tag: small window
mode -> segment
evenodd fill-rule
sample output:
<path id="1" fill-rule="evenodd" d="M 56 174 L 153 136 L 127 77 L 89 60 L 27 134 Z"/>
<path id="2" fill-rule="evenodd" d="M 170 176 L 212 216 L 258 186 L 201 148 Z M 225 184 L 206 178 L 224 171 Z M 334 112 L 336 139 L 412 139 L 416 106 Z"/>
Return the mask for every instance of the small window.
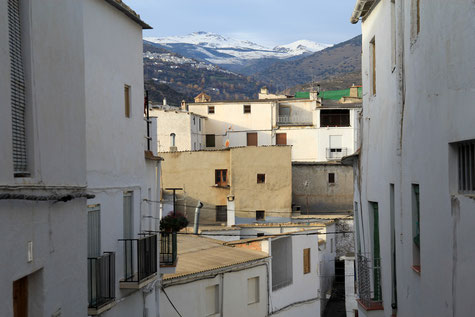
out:
<path id="1" fill-rule="evenodd" d="M 260 299 L 259 288 L 259 281 L 260 279 L 258 275 L 257 277 L 249 278 L 248 281 L 248 305 L 255 304 L 253 303 L 258 303 Z"/>
<path id="2" fill-rule="evenodd" d="M 251 105 L 244 105 L 243 108 L 243 112 L 246 113 L 251 113 Z"/>
<path id="3" fill-rule="evenodd" d="M 170 136 L 170 146 L 174 147 L 175 145 L 175 139 L 176 135 L 175 133 L 171 133 Z"/>
<path id="4" fill-rule="evenodd" d="M 286 133 L 276 133 L 276 145 L 287 145 L 287 137 Z"/>
<path id="5" fill-rule="evenodd" d="M 265 219 L 265 211 L 263 210 L 257 210 L 256 213 L 256 221 L 264 221 Z"/>
<path id="6" fill-rule="evenodd" d="M 217 283 L 216 285 L 210 286 L 206 288 L 206 316 L 209 316 L 214 315 L 219 313 L 219 286 Z"/>
<path id="7" fill-rule="evenodd" d="M 459 193 L 466 194 L 475 193 L 475 140 L 459 143 L 457 145 L 458 167 L 458 189 Z"/>
<path id="8" fill-rule="evenodd" d="M 208 114 L 214 114 L 215 112 L 215 107 L 213 106 L 208 106 Z"/>
<path id="9" fill-rule="evenodd" d="M 258 184 L 263 183 L 265 183 L 265 176 L 267 175 L 263 174 L 257 174 L 257 182 Z"/>
<path id="10" fill-rule="evenodd" d="M 247 133 L 247 146 L 257 146 L 258 144 L 258 137 L 257 133 Z"/>
<path id="11" fill-rule="evenodd" d="M 130 86 L 126 85 L 124 85 L 124 91 L 125 113 L 125 117 L 130 118 Z"/>
<path id="12" fill-rule="evenodd" d="M 224 187 L 228 185 L 227 176 L 227 169 L 218 169 L 216 170 L 215 171 L 215 185 Z"/>
<path id="13" fill-rule="evenodd" d="M 215 147 L 215 135 L 213 134 L 207 134 L 206 137 L 206 147 Z"/>
<path id="14" fill-rule="evenodd" d="M 227 222 L 227 206 L 225 205 L 221 206 L 217 206 L 215 207 L 216 211 L 216 222 Z"/>
<path id="15" fill-rule="evenodd" d="M 303 250 L 303 273 L 306 274 L 310 273 L 311 269 L 310 260 L 310 248 L 307 248 Z"/>
<path id="16" fill-rule="evenodd" d="M 328 183 L 333 184 L 335 183 L 335 173 L 329 173 L 328 176 Z"/>

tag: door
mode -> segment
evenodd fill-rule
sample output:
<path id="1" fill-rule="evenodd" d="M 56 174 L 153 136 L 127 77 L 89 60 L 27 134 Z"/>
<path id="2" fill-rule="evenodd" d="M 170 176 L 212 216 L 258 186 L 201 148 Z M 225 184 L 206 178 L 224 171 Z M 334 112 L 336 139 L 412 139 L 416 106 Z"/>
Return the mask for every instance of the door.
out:
<path id="1" fill-rule="evenodd" d="M 258 138 L 257 133 L 247 133 L 247 146 L 257 146 L 258 144 Z"/>
<path id="2" fill-rule="evenodd" d="M 277 133 L 276 136 L 276 145 L 287 145 L 287 140 L 286 133 Z"/>
<path id="3" fill-rule="evenodd" d="M 28 317 L 28 279 L 29 278 L 25 277 L 20 279 L 13 282 L 13 317 Z"/>

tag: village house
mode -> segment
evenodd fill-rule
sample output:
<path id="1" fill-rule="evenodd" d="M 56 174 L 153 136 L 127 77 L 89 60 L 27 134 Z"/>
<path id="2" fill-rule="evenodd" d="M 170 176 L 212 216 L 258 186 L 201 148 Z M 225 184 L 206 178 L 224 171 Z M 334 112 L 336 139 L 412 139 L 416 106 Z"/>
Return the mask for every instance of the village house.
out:
<path id="1" fill-rule="evenodd" d="M 353 24 L 361 19 L 362 35 L 363 111 L 361 121 L 361 133 L 360 152 L 343 159 L 345 163 L 354 165 L 355 174 L 354 209 L 356 238 L 355 243 L 357 268 L 358 310 L 353 316 L 473 316 L 475 304 L 472 298 L 475 281 L 474 212 L 475 174 L 475 142 L 474 117 L 475 79 L 473 53 L 475 49 L 473 16 L 475 7 L 473 1 L 424 1 L 358 0 L 351 18 Z"/>
<path id="2" fill-rule="evenodd" d="M 159 200 L 160 186 L 160 157 L 145 151 L 146 125 L 143 116 L 142 29 L 150 28 L 139 16 L 121 1 L 108 0 L 64 1 L 58 3 L 11 0 L 0 2 L 0 13 L 6 15 L 0 20 L 1 40 L 7 50 L 0 52 L 3 79 L 0 86 L 3 106 L 1 116 L 3 133 L 2 156 L 0 206 L 1 231 L 4 235 L 2 250 L 10 256 L 0 272 L 0 294 L 5 299 L 3 313 L 16 316 L 83 316 L 88 315 L 129 316 L 146 312 L 157 315 L 159 299 L 154 287 L 159 275 L 159 259 L 167 260 L 167 266 L 172 259 L 158 254 L 159 237 L 155 234 L 159 207 L 150 202 Z M 161 243 L 169 241 L 166 233 Z M 50 28 L 53 24 L 62 28 Z M 110 55 L 111 49 L 118 53 Z"/>
<path id="3" fill-rule="evenodd" d="M 194 211 L 199 201 L 203 203 L 200 214 L 200 223 L 205 224 L 222 223 L 233 226 L 237 218 L 243 218 L 263 221 L 271 217 L 289 217 L 291 213 L 292 178 L 290 157 L 292 152 L 289 146 L 262 146 L 260 147 L 239 147 L 217 150 L 188 151 L 159 153 L 164 159 L 162 166 L 162 184 L 164 203 L 163 214 L 170 212 L 173 208 L 171 188 L 179 188 L 175 192 L 175 206 L 177 211 L 185 212 L 190 222 L 194 222 Z"/>

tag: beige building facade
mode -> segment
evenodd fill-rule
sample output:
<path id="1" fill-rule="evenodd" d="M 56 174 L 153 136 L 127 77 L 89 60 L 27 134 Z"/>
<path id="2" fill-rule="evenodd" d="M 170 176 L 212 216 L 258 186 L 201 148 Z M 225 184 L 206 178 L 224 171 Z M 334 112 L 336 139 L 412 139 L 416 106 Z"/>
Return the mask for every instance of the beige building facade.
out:
<path id="1" fill-rule="evenodd" d="M 266 147 L 243 147 L 209 151 L 193 151 L 160 153 L 164 159 L 162 173 L 162 185 L 164 198 L 170 198 L 171 191 L 166 188 L 182 188 L 176 191 L 176 210 L 186 212 L 188 219 L 193 222 L 194 210 L 199 200 L 205 205 L 201 209 L 200 222 L 204 224 L 212 224 L 218 222 L 234 224 L 234 216 L 262 220 L 269 216 L 289 216 L 291 211 L 292 189 L 292 179 L 291 150 L 290 146 L 268 146 Z"/>

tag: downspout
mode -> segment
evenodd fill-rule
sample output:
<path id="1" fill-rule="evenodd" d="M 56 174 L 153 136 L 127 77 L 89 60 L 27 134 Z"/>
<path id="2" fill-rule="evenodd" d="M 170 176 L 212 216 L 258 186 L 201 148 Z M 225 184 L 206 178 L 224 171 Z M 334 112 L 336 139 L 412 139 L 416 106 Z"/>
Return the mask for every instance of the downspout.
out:
<path id="1" fill-rule="evenodd" d="M 220 297 L 220 316 L 223 317 L 224 317 L 224 310 L 223 312 L 224 306 L 224 273 L 221 273 L 221 280 Z"/>
<path id="2" fill-rule="evenodd" d="M 194 234 L 198 234 L 199 230 L 199 226 L 200 210 L 203 206 L 202 202 L 200 201 L 198 201 L 198 203 L 195 209 L 194 222 Z"/>

